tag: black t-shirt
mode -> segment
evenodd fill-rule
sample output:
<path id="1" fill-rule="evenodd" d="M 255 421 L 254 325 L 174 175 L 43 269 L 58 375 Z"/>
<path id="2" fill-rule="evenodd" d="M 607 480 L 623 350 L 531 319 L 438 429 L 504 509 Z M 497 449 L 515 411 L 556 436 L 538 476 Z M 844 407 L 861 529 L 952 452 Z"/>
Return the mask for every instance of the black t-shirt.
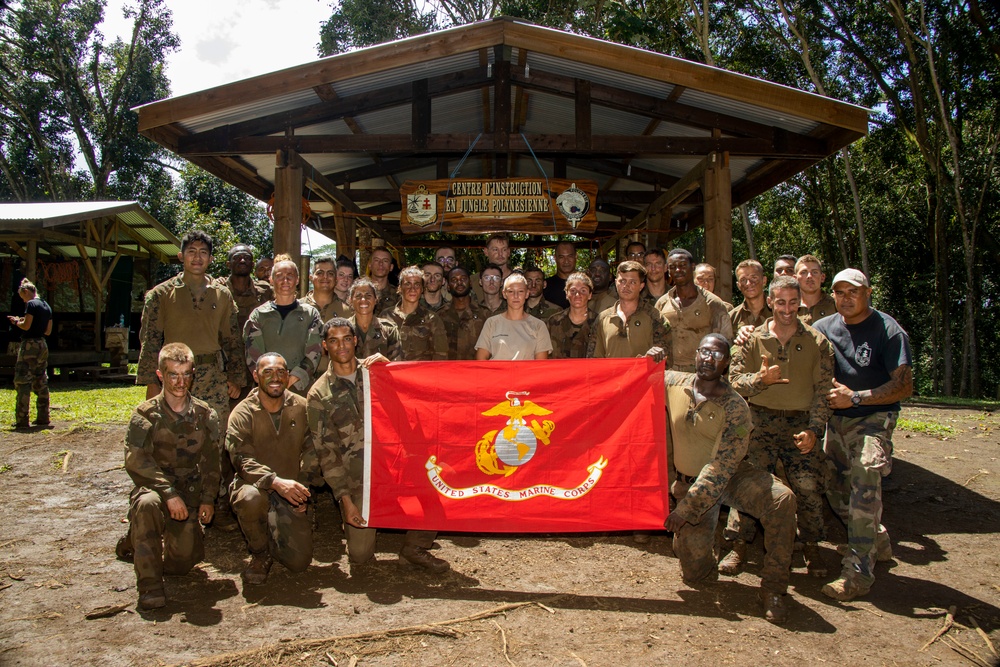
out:
<path id="1" fill-rule="evenodd" d="M 870 316 L 858 324 L 847 325 L 839 313 L 818 320 L 812 325 L 830 340 L 835 352 L 835 377 L 837 381 L 855 391 L 869 390 L 881 386 L 890 380 L 892 371 L 903 365 L 912 365 L 912 361 L 908 335 L 892 317 L 874 309 Z M 900 403 L 882 405 L 865 405 L 834 411 L 834 415 L 852 418 L 866 416 L 881 411 L 899 411 Z"/>
<path id="2" fill-rule="evenodd" d="M 26 302 L 25 315 L 32 315 L 32 321 L 30 327 L 26 330 L 22 330 L 21 340 L 43 337 L 50 321 L 52 317 L 52 313 L 51 309 L 47 303 L 36 296 L 35 298 Z"/>
<path id="3" fill-rule="evenodd" d="M 548 301 L 563 308 L 569 308 L 569 303 L 565 293 L 565 289 L 566 279 L 562 278 L 556 275 L 546 278 L 546 285 L 543 291 L 543 297 Z"/>
<path id="4" fill-rule="evenodd" d="M 292 301 L 292 303 L 285 305 L 280 305 L 275 302 L 275 308 L 279 313 L 283 321 L 291 312 L 293 312 L 298 306 L 298 299 Z"/>

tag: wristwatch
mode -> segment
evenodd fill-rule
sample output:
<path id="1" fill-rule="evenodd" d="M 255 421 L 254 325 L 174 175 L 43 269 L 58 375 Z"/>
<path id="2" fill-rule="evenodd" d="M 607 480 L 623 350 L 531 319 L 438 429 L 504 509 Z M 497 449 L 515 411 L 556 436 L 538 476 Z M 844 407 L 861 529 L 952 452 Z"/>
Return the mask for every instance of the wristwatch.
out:
<path id="1" fill-rule="evenodd" d="M 857 407 L 861 405 L 862 399 L 859 392 L 855 390 L 851 397 L 851 402 L 853 407 Z"/>

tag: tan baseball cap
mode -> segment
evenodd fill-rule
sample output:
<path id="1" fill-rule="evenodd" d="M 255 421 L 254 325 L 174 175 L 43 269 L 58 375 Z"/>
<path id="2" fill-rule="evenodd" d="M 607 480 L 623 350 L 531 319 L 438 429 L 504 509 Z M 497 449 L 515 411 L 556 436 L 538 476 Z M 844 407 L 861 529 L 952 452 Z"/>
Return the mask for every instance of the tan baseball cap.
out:
<path id="1" fill-rule="evenodd" d="M 861 271 L 851 268 L 840 271 L 833 279 L 832 284 L 835 285 L 839 282 L 846 282 L 855 286 L 863 286 L 869 289 L 870 285 L 868 279 Z"/>

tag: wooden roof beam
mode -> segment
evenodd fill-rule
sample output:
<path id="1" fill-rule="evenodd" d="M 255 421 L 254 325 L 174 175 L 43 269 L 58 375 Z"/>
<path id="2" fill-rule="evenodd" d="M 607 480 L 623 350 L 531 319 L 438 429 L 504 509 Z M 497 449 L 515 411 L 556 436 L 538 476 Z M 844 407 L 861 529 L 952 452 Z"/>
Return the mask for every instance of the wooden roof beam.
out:
<path id="1" fill-rule="evenodd" d="M 187 159 L 203 156 L 224 156 L 236 154 L 267 154 L 282 150 L 293 150 L 300 153 L 346 153 L 419 154 L 448 152 L 462 156 L 477 138 L 469 134 L 429 134 L 424 147 L 417 146 L 411 135 L 403 134 L 315 135 L 248 137 L 201 148 L 198 152 L 179 152 Z M 758 138 L 728 137 L 683 137 L 631 135 L 596 135 L 591 137 L 590 154 L 626 157 L 640 155 L 702 155 L 713 152 L 728 152 L 734 156 L 755 156 L 790 159 L 821 159 L 828 154 L 824 151 L 814 152 L 804 147 L 787 145 L 784 141 Z M 482 136 L 473 148 L 473 153 L 505 154 L 510 151 L 527 152 L 529 146 L 539 156 L 582 151 L 575 135 L 528 135 L 527 142 L 518 135 L 511 135 L 508 130 Z M 509 112 L 497 114 L 509 119 Z"/>
<path id="2" fill-rule="evenodd" d="M 615 246 L 617 240 L 625 236 L 634 229 L 638 228 L 652 216 L 666 209 L 672 208 L 681 202 L 692 192 L 701 187 L 701 181 L 707 169 L 713 162 L 714 155 L 709 155 L 702 160 L 683 177 L 669 189 L 621 228 L 612 239 L 607 240 L 602 247 L 602 252 L 606 253 Z"/>
<path id="3" fill-rule="evenodd" d="M 289 128 L 300 128 L 336 120 L 355 118 L 365 113 L 407 104 L 411 102 L 413 91 L 411 83 L 406 83 L 335 99 L 329 99 L 334 92 L 332 87 L 323 88 L 323 94 L 327 99 L 319 103 L 227 125 L 180 137 L 178 144 L 178 151 L 195 150 L 203 144 L 249 136 L 269 135 L 285 131 Z M 462 92 L 491 84 L 492 80 L 486 76 L 486 68 L 477 67 L 426 79 L 426 95 L 431 98 Z"/>

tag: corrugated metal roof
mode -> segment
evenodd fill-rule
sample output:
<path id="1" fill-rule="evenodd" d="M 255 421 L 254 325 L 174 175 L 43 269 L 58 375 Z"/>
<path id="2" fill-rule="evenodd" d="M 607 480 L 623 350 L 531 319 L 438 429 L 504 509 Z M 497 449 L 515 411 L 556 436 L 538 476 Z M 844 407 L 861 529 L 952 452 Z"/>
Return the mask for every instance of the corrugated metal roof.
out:
<path id="1" fill-rule="evenodd" d="M 488 99 L 487 122 L 493 125 L 495 80 L 478 88 L 431 98 L 431 135 L 453 138 L 449 147 L 430 154 L 395 139 L 411 134 L 413 106 L 407 98 L 411 82 L 430 77 L 445 77 L 479 67 L 483 51 L 494 75 L 496 52 L 502 52 L 517 77 L 565 89 L 578 79 L 609 90 L 598 90 L 593 99 L 613 95 L 610 107 L 590 100 L 591 133 L 596 137 L 632 137 L 623 155 L 609 156 L 581 150 L 550 148 L 542 158 L 542 168 L 550 177 L 556 169 L 552 153 L 562 153 L 573 165 L 566 170 L 569 178 L 594 180 L 603 185 L 612 179 L 603 172 L 587 170 L 581 160 L 618 161 L 618 168 L 630 163 L 640 175 L 614 178 L 614 190 L 644 192 L 652 189 L 651 182 L 683 177 L 717 146 L 713 143 L 692 141 L 683 144 L 686 152 L 697 146 L 700 155 L 640 153 L 644 137 L 710 138 L 712 131 L 698 125 L 697 114 L 729 116 L 719 124 L 733 132 L 746 120 L 740 135 L 759 136 L 763 142 L 762 156 L 745 155 L 741 144 L 740 157 L 729 159 L 734 187 L 753 170 L 787 160 L 786 145 L 801 169 L 823 156 L 826 145 L 809 137 L 819 135 L 844 144 L 865 133 L 867 118 L 862 108 L 725 70 L 510 19 L 500 18 L 351 52 L 179 98 L 140 107 L 140 128 L 155 140 L 170 135 L 155 130 L 172 125 L 192 134 L 260 117 L 312 107 L 322 102 L 315 89 L 331 88 L 340 99 L 372 93 L 367 111 L 363 100 L 352 117 L 363 134 L 393 135 L 394 153 L 380 156 L 385 163 L 422 155 L 431 160 L 445 159 L 450 173 L 462 158 L 460 145 L 484 130 L 484 97 Z M 516 86 L 511 89 L 511 114 L 522 108 L 524 121 L 512 116 L 513 129 L 529 136 L 575 135 L 576 101 L 570 89 L 559 92 Z M 234 181 L 264 198 L 274 180 L 274 143 L 249 136 L 242 143 L 198 142 L 199 162 L 228 177 L 227 158 L 236 156 L 256 169 L 260 182 Z M 339 182 L 351 171 L 374 164 L 371 155 L 347 149 L 340 153 L 309 154 L 303 157 L 317 170 Z M 341 118 L 288 128 L 295 136 L 341 137 L 355 133 Z M 538 176 L 538 168 L 529 155 L 506 154 L 515 165 L 510 176 Z M 436 179 L 438 164 L 393 173 L 395 181 Z M 391 186 L 386 178 L 379 176 L 349 183 L 352 192 L 367 188 L 384 195 Z M 474 154 L 463 164 L 462 177 L 485 178 L 484 155 Z M 764 175 L 754 188 L 771 186 L 789 169 L 782 167 Z M 771 145 L 772 127 L 800 135 L 792 141 Z M 376 108 L 383 91 L 392 91 L 401 102 L 392 107 Z M 696 119 L 689 123 L 679 119 L 693 109 Z M 653 120 L 677 111 L 676 121 Z M 269 126 L 271 138 L 286 134 Z M 651 179 L 643 170 L 668 177 Z M 669 104 L 648 104 L 649 97 Z M 670 101 L 689 108 L 671 109 Z M 370 206 L 359 193 L 359 206 Z M 251 153 L 235 154 L 240 145 Z M 397 205 L 395 196 L 382 202 Z M 487 158 L 503 161 L 503 153 Z M 300 150 L 311 150 L 303 139 Z M 735 135 L 723 132 L 723 141 Z M 523 108 L 516 103 L 523 93 Z M 522 55 L 526 66 L 519 72 Z"/>
<path id="2" fill-rule="evenodd" d="M 131 233 L 119 232 L 115 237 L 110 239 L 107 248 L 113 248 L 115 239 L 122 246 L 143 252 L 147 252 L 132 235 L 136 236 L 157 250 L 161 258 L 171 260 L 180 250 L 180 240 L 153 218 L 136 201 L 96 201 L 83 202 L 0 203 L 0 242 L 5 238 L 36 238 L 58 249 L 69 257 L 80 257 L 79 252 L 74 243 L 67 243 L 62 236 L 80 237 L 80 242 L 86 246 L 95 247 L 85 237 L 85 231 L 81 223 L 91 220 L 114 218 L 127 227 Z M 52 237 L 45 239 L 46 231 L 54 233 Z"/>

